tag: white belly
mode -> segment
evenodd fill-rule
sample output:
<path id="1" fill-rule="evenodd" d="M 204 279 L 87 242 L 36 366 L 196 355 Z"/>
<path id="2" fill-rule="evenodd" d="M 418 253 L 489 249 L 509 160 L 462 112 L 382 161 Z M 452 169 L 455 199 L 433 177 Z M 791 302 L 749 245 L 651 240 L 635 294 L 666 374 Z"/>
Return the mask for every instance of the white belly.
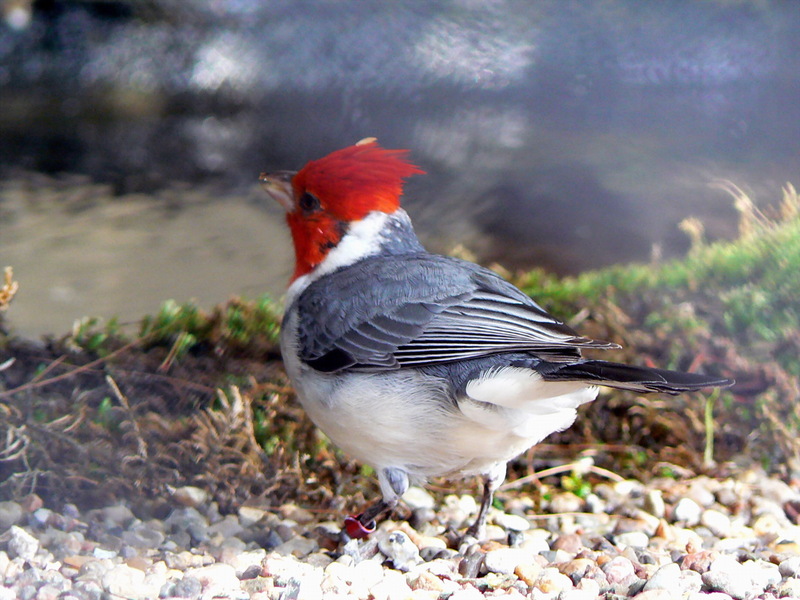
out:
<path id="1" fill-rule="evenodd" d="M 577 405 L 595 399 L 597 388 L 576 382 L 567 384 L 542 382 L 532 371 L 518 369 L 476 382 L 468 388 L 469 397 L 458 399 L 450 398 L 444 381 L 412 369 L 403 369 L 388 372 L 323 374 L 302 365 L 295 356 L 293 323 L 285 323 L 282 344 L 287 371 L 295 386 L 300 402 L 315 424 L 337 445 L 349 455 L 377 469 L 391 467 L 402 468 L 414 479 L 451 475 L 468 475 L 486 473 L 491 466 L 510 460 L 555 431 L 563 430 L 575 421 Z M 502 393 L 513 388 L 514 393 Z"/>

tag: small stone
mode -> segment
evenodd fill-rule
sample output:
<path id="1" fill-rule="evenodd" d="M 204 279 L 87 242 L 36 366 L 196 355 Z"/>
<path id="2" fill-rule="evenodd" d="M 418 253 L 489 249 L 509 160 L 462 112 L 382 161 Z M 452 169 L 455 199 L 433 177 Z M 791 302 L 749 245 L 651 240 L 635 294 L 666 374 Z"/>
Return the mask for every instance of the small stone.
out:
<path id="1" fill-rule="evenodd" d="M 210 588 L 217 589 L 237 589 L 240 587 L 239 580 L 233 567 L 223 563 L 215 563 L 204 567 L 192 568 L 185 571 L 184 577 L 192 577 L 200 581 L 204 589 Z"/>
<path id="2" fill-rule="evenodd" d="M 171 590 L 171 595 L 180 598 L 198 598 L 202 592 L 203 588 L 203 585 L 200 580 L 193 576 L 189 575 L 184 575 L 179 581 L 175 582 L 174 586 Z"/>
<path id="3" fill-rule="evenodd" d="M 391 570 L 386 570 L 383 575 L 382 579 L 374 584 L 369 589 L 369 596 L 374 600 L 405 600 L 411 597 L 415 597 L 413 592 L 402 573 Z M 450 596 L 451 600 L 454 597 Z"/>
<path id="4" fill-rule="evenodd" d="M 138 599 L 147 597 L 147 592 L 144 587 L 145 574 L 141 570 L 130 567 L 124 564 L 120 564 L 113 567 L 104 573 L 102 580 L 103 587 L 109 594 L 125 598 Z"/>
<path id="5" fill-rule="evenodd" d="M 242 533 L 244 529 L 240 523 L 238 516 L 230 514 L 208 527 L 206 531 L 209 536 L 219 536 L 223 539 L 227 539 L 235 537 Z"/>
<path id="6" fill-rule="evenodd" d="M 45 508 L 39 508 L 31 513 L 29 521 L 30 525 L 36 527 L 43 528 L 49 524 L 54 515 L 52 510 Z"/>
<path id="7" fill-rule="evenodd" d="M 681 591 L 680 580 L 681 569 L 679 565 L 675 563 L 668 563 L 659 568 L 645 584 L 644 591 L 655 590 L 664 590 L 671 593 L 674 596 L 679 596 Z"/>
<path id="8" fill-rule="evenodd" d="M 540 557 L 541 556 L 549 563 L 557 564 L 566 562 L 572 559 L 574 555 L 570 553 L 563 550 L 547 550 L 539 553 Z"/>
<path id="9" fill-rule="evenodd" d="M 622 533 L 614 536 L 614 543 L 619 546 L 625 547 L 642 548 L 646 548 L 649 544 L 649 538 L 643 531 L 632 531 L 630 532 Z"/>
<path id="10" fill-rule="evenodd" d="M 127 544 L 136 548 L 145 548 L 156 549 L 164 542 L 165 538 L 164 533 L 153 526 L 145 523 L 139 523 L 130 527 L 130 529 L 124 532 L 121 537 L 123 543 Z"/>
<path id="11" fill-rule="evenodd" d="M 569 578 L 561 573 L 554 567 L 548 567 L 543 569 L 534 585 L 534 587 L 547 594 L 552 594 L 556 595 L 565 591 L 573 588 L 573 583 Z"/>
<path id="12" fill-rule="evenodd" d="M 683 596 L 691 593 L 700 591 L 703 587 L 702 576 L 698 572 L 691 570 L 681 570 L 679 581 L 680 588 Z"/>
<path id="13" fill-rule="evenodd" d="M 34 493 L 33 493 L 26 496 L 21 500 L 20 505 L 24 512 L 31 513 L 36 510 L 42 507 L 44 503 L 41 497 Z"/>
<path id="14" fill-rule="evenodd" d="M 303 524 L 307 524 L 313 522 L 315 519 L 314 515 L 309 511 L 292 503 L 282 505 L 279 512 L 284 519 L 288 519 L 302 525 Z"/>
<path id="15" fill-rule="evenodd" d="M 762 514 L 752 523 L 753 532 L 759 537 L 781 537 L 786 528 L 786 523 L 784 522 L 773 514 Z"/>
<path id="16" fill-rule="evenodd" d="M 596 598 L 600 596 L 601 587 L 597 580 L 590 578 L 585 577 L 579 581 L 576 587 L 578 589 L 587 592 L 592 598 Z"/>
<path id="17" fill-rule="evenodd" d="M 23 509 L 18 503 L 10 501 L 0 502 L 0 533 L 4 532 L 12 526 L 17 524 L 22 520 L 23 514 Z"/>
<path id="18" fill-rule="evenodd" d="M 255 525 L 264 518 L 270 514 L 266 511 L 260 508 L 249 506 L 243 506 L 238 509 L 239 523 L 244 528 L 249 528 Z"/>
<path id="19" fill-rule="evenodd" d="M 794 577 L 790 577 L 782 582 L 778 589 L 778 596 L 783 597 L 800 598 L 800 578 Z"/>
<path id="20" fill-rule="evenodd" d="M 629 559 L 622 556 L 618 556 L 605 563 L 601 566 L 601 570 L 605 573 L 607 579 L 610 584 L 623 583 L 628 581 L 635 576 L 635 572 L 633 564 Z"/>
<path id="21" fill-rule="evenodd" d="M 420 548 L 424 548 L 436 550 L 443 550 L 447 549 L 446 543 L 443 539 L 439 537 L 427 536 L 418 536 L 415 541 L 416 545 Z"/>
<path id="22" fill-rule="evenodd" d="M 666 508 L 663 496 L 663 491 L 652 489 L 648 490 L 644 498 L 644 506 L 647 511 L 654 516 L 660 519 L 664 518 L 666 512 Z"/>
<path id="23" fill-rule="evenodd" d="M 414 566 L 422 561 L 417 547 L 405 532 L 398 530 L 379 540 L 378 547 L 383 554 L 392 560 L 395 568 L 401 571 L 408 571 Z"/>
<path id="24" fill-rule="evenodd" d="M 595 493 L 589 493 L 584 497 L 585 509 L 588 512 L 595 514 L 608 514 L 608 503 L 598 495 Z"/>
<path id="25" fill-rule="evenodd" d="M 781 506 L 792 500 L 796 500 L 798 496 L 796 492 L 790 486 L 780 479 L 764 477 L 759 483 L 761 493 L 764 497 Z"/>
<path id="26" fill-rule="evenodd" d="M 635 600 L 673 600 L 677 597 L 670 591 L 662 589 L 652 589 L 648 590 L 644 590 L 632 597 Z"/>
<path id="27" fill-rule="evenodd" d="M 779 569 L 780 574 L 784 577 L 800 577 L 800 556 L 792 556 L 780 562 Z"/>
<path id="28" fill-rule="evenodd" d="M 597 595 L 590 592 L 586 590 L 574 588 L 575 589 L 566 590 L 562 592 L 558 595 L 558 600 L 596 600 Z"/>
<path id="29" fill-rule="evenodd" d="M 435 508 L 435 500 L 432 495 L 422 488 L 418 486 L 411 486 L 402 497 L 402 499 L 412 511 L 422 509 L 431 509 Z"/>
<path id="30" fill-rule="evenodd" d="M 681 563 L 681 569 L 690 569 L 699 573 L 702 574 L 709 570 L 710 566 L 720 555 L 717 551 L 700 550 L 700 551 L 690 553 L 685 555 Z"/>
<path id="31" fill-rule="evenodd" d="M 514 574 L 529 587 L 532 587 L 541 574 L 543 567 L 536 563 L 519 563 L 514 570 Z"/>
<path id="32" fill-rule="evenodd" d="M 673 515 L 674 521 L 683 523 L 687 526 L 693 526 L 699 524 L 702 513 L 702 508 L 692 499 L 684 497 L 679 500 L 674 509 Z"/>
<path id="33" fill-rule="evenodd" d="M 477 577 L 483 564 L 485 554 L 477 550 L 472 551 L 468 551 L 459 563 L 458 570 L 461 576 L 468 579 L 472 579 Z"/>
<path id="34" fill-rule="evenodd" d="M 754 585 L 762 590 L 770 586 L 774 586 L 781 582 L 782 577 L 780 571 L 779 566 L 765 560 L 748 560 L 743 565 L 749 574 L 752 580 Z"/>
<path id="35" fill-rule="evenodd" d="M 417 578 L 411 581 L 411 587 L 414 591 L 420 589 L 433 591 L 440 593 L 445 590 L 445 586 L 440 578 L 428 571 L 421 571 Z"/>
<path id="36" fill-rule="evenodd" d="M 459 497 L 454 495 L 447 495 L 444 500 L 444 506 L 440 512 L 439 519 L 442 524 L 451 529 L 458 529 L 462 527 L 471 516 L 476 514 L 478 509 L 475 499 L 471 496 L 467 495 L 463 495 Z"/>
<path id="37" fill-rule="evenodd" d="M 353 582 L 357 582 L 367 590 L 379 582 L 384 577 L 384 569 L 379 559 L 370 559 L 361 561 L 352 568 L 353 578 Z"/>
<path id="38" fill-rule="evenodd" d="M 640 497 L 644 491 L 644 487 L 641 482 L 631 479 L 622 480 L 622 481 L 615 482 L 612 487 L 617 494 L 627 497 L 638 496 Z"/>
<path id="39" fill-rule="evenodd" d="M 319 549 L 319 545 L 314 539 L 301 536 L 295 536 L 295 537 L 285 542 L 274 549 L 274 552 L 283 555 L 291 555 L 300 558 L 304 557 Z"/>
<path id="40" fill-rule="evenodd" d="M 501 548 L 486 552 L 484 559 L 484 567 L 491 572 L 505 574 L 510 574 L 514 573 L 517 566 L 524 563 L 528 563 L 532 562 L 532 557 L 529 552 L 516 548 Z"/>
<path id="41" fill-rule="evenodd" d="M 689 488 L 686 493 L 687 497 L 693 500 L 702 507 L 707 508 L 711 506 L 716 500 L 715 496 L 712 490 L 718 486 L 715 481 L 707 477 L 702 476 L 695 479 L 690 483 Z"/>
<path id="42" fill-rule="evenodd" d="M 729 516 L 715 509 L 708 509 L 703 512 L 700 521 L 701 524 L 706 527 L 717 537 L 728 537 L 731 533 L 731 520 Z"/>
<path id="43" fill-rule="evenodd" d="M 558 568 L 561 573 L 567 576 L 576 584 L 582 580 L 590 569 L 596 568 L 596 562 L 587 558 L 576 558 L 565 563 L 561 563 Z"/>
<path id="44" fill-rule="evenodd" d="M 203 489 L 193 486 L 182 486 L 174 491 L 172 498 L 181 505 L 188 507 L 196 508 L 205 504 L 208 499 L 208 493 Z"/>
<path id="45" fill-rule="evenodd" d="M 583 505 L 583 500 L 571 492 L 556 493 L 551 499 L 549 503 L 549 509 L 552 513 L 559 514 L 577 512 L 581 512 Z"/>
<path id="46" fill-rule="evenodd" d="M 469 583 L 465 583 L 462 588 L 451 594 L 448 600 L 483 600 L 484 596 L 478 589 Z"/>
<path id="47" fill-rule="evenodd" d="M 494 524 L 506 530 L 520 532 L 529 530 L 531 526 L 530 522 L 522 516 L 499 512 L 494 515 Z"/>
<path id="48" fill-rule="evenodd" d="M 99 513 L 102 519 L 107 523 L 117 525 L 121 527 L 128 527 L 130 523 L 134 521 L 135 517 L 131 510 L 127 506 L 120 504 L 106 507 L 99 510 Z"/>
<path id="49" fill-rule="evenodd" d="M 8 538 L 7 547 L 8 553 L 11 558 L 19 558 L 29 561 L 33 560 L 39 548 L 39 541 L 25 530 L 13 524 L 9 529 L 7 534 Z"/>
<path id="50" fill-rule="evenodd" d="M 571 533 L 573 534 L 563 534 L 554 540 L 550 547 L 553 550 L 563 550 L 572 554 L 576 554 L 582 550 L 584 546 L 581 537 L 577 534 Z"/>
<path id="51" fill-rule="evenodd" d="M 762 592 L 763 588 L 753 581 L 751 576 L 747 569 L 732 557 L 727 555 L 722 555 L 713 561 L 708 571 L 702 575 L 703 583 L 713 590 L 723 592 L 738 600 L 749 600 Z"/>
<path id="52" fill-rule="evenodd" d="M 115 558 L 119 555 L 116 551 L 103 548 L 98 546 L 94 548 L 92 552 L 92 556 L 97 559 L 111 559 Z"/>
<path id="53" fill-rule="evenodd" d="M 519 548 L 528 551 L 531 555 L 536 555 L 542 552 L 550 550 L 550 546 L 548 543 L 549 532 L 541 529 L 536 529 L 522 532 L 523 539 L 518 545 Z"/>

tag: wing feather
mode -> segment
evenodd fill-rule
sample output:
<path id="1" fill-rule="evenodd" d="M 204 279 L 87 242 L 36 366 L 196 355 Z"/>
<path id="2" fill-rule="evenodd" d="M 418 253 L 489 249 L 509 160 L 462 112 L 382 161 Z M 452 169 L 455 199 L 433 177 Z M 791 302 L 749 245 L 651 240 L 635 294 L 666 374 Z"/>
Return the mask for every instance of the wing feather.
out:
<path id="1" fill-rule="evenodd" d="M 344 369 L 392 369 L 457 361 L 508 352 L 528 352 L 553 360 L 576 358 L 584 347 L 608 348 L 616 345 L 583 338 L 562 322 L 551 316 L 526 295 L 491 271 L 465 261 L 426 253 L 412 253 L 398 256 L 376 256 L 322 277 L 310 284 L 298 299 L 300 355 L 304 361 L 321 371 L 336 371 Z"/>

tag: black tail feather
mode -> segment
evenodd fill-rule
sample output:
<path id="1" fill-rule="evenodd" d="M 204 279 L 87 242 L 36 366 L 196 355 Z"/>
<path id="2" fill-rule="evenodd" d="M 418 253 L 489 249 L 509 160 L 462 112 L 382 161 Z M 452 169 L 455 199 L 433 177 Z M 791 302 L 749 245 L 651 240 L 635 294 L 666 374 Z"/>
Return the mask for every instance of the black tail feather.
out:
<path id="1" fill-rule="evenodd" d="M 644 367 L 640 367 L 597 360 L 589 360 L 571 364 L 555 364 L 552 371 L 542 373 L 544 379 L 550 381 L 584 381 L 610 387 L 641 392 L 657 392 L 675 395 L 680 393 L 715 387 L 728 387 L 734 384 L 733 380 L 699 374 Z"/>

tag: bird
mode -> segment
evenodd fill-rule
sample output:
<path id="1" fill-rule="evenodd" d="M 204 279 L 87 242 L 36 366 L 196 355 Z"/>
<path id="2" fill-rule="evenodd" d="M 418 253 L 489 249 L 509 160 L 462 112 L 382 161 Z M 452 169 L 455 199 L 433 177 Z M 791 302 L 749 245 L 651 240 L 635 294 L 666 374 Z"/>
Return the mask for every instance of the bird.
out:
<path id="1" fill-rule="evenodd" d="M 344 530 L 350 538 L 365 538 L 376 529 L 376 520 L 392 510 L 411 484 L 422 484 L 432 477 L 482 477 L 483 491 L 477 516 L 464 535 L 480 540 L 495 491 L 505 479 L 507 463 L 551 434 L 566 429 L 575 421 L 578 407 L 597 398 L 599 385 L 637 392 L 679 393 L 732 385 L 726 378 L 583 358 L 582 351 L 619 348 L 618 344 L 586 338 L 549 314 L 529 296 L 492 270 L 462 259 L 430 253 L 423 247 L 401 202 L 405 180 L 425 172 L 409 160 L 409 150 L 384 149 L 373 137 L 306 163 L 299 171 L 264 172 L 259 179 L 266 192 L 284 208 L 296 255 L 294 270 L 286 295 L 279 343 L 286 371 L 302 407 L 316 425 L 346 454 L 375 469 L 382 497 L 358 515 L 346 517 Z"/>

